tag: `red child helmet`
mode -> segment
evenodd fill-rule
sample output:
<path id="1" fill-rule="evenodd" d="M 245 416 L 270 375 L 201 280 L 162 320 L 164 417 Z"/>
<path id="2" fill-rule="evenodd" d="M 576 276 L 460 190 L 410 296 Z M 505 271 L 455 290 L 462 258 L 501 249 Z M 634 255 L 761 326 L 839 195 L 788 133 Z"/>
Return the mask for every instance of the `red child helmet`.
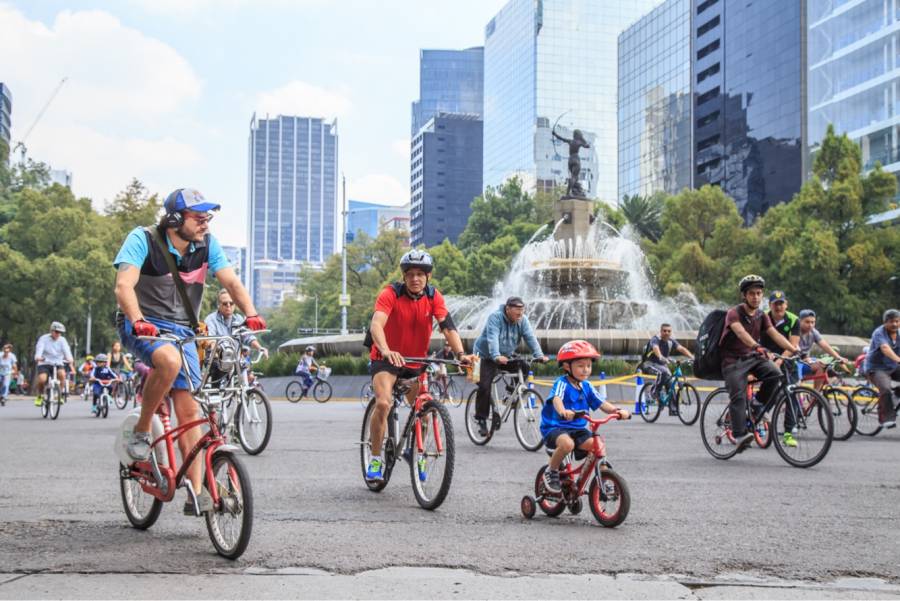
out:
<path id="1" fill-rule="evenodd" d="M 595 347 L 590 343 L 584 340 L 574 340 L 566 343 L 562 346 L 557 354 L 557 360 L 560 365 L 564 362 L 585 358 L 596 359 L 601 356 Z"/>

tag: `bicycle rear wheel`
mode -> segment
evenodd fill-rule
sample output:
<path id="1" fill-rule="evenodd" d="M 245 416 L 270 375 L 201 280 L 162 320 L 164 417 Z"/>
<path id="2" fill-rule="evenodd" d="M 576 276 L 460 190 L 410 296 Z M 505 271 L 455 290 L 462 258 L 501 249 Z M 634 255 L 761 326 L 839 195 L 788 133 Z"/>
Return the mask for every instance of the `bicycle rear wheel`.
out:
<path id="1" fill-rule="evenodd" d="M 623 478 L 611 469 L 601 469 L 601 479 L 594 478 L 589 489 L 589 499 L 592 512 L 596 520 L 605 527 L 615 527 L 625 521 L 630 509 L 630 493 L 628 487 Z"/>
<path id="2" fill-rule="evenodd" d="M 771 424 L 772 434 L 776 450 L 786 462 L 795 467 L 807 468 L 816 465 L 826 456 L 831 445 L 834 427 L 832 413 L 826 401 L 819 393 L 809 388 L 799 388 L 788 391 L 787 396 L 781 395 L 774 408 Z M 797 446 L 791 446 L 785 441 L 786 421 L 797 422 L 790 431 Z"/>
<path id="3" fill-rule="evenodd" d="M 477 388 L 470 393 L 465 406 L 465 423 L 467 435 L 475 445 L 482 446 L 488 443 L 492 437 L 494 432 L 492 425 L 493 421 L 492 417 L 493 407 L 490 407 L 489 415 L 486 419 L 487 425 L 487 434 L 483 437 L 479 432 L 479 426 L 475 418 L 476 406 Z"/>
<path id="4" fill-rule="evenodd" d="M 453 377 L 449 377 L 446 395 L 448 400 L 454 407 L 458 407 L 463 403 L 462 391 L 461 387 L 456 382 Z"/>
<path id="5" fill-rule="evenodd" d="M 701 437 L 708 452 L 714 457 L 721 460 L 728 460 L 736 454 L 737 450 L 733 440 L 729 408 L 730 400 L 727 389 L 723 387 L 711 392 L 706 398 L 703 403 L 700 415 L 700 427 Z"/>
<path id="6" fill-rule="evenodd" d="M 144 530 L 149 528 L 157 521 L 163 505 L 162 501 L 144 491 L 139 481 L 134 478 L 124 475 L 129 473 L 127 468 L 120 464 L 119 468 L 120 480 L 120 489 L 124 510 L 127 518 L 134 528 Z"/>
<path id="7" fill-rule="evenodd" d="M 455 451 L 452 422 L 448 411 L 439 401 L 431 400 L 425 403 L 417 418 L 422 430 L 422 450 L 415 447 L 415 429 L 411 434 L 410 446 L 412 446 L 416 460 L 410 462 L 410 472 L 414 496 L 421 507 L 428 510 L 434 510 L 442 504 L 449 492 L 454 470 Z"/>
<path id="8" fill-rule="evenodd" d="M 876 390 L 868 386 L 860 386 L 852 392 L 851 398 L 856 406 L 858 415 L 856 427 L 856 432 L 865 436 L 876 436 L 882 429 L 879 419 L 879 413 L 878 408 L 879 404 L 878 393 Z"/>
<path id="9" fill-rule="evenodd" d="M 49 391 L 45 389 L 43 399 L 42 397 L 41 412 L 42 418 L 48 418 L 49 414 L 50 401 L 48 395 L 49 395 Z"/>
<path id="10" fill-rule="evenodd" d="M 116 393 L 114 399 L 117 409 L 121 410 L 126 408 L 128 404 L 129 398 L 127 391 L 127 383 L 122 383 L 116 387 Z"/>
<path id="11" fill-rule="evenodd" d="M 285 395 L 288 400 L 293 403 L 297 402 L 302 398 L 303 388 L 302 383 L 298 380 L 294 380 L 289 382 L 285 390 Z"/>
<path id="12" fill-rule="evenodd" d="M 655 422 L 659 418 L 661 408 L 659 400 L 653 396 L 652 392 L 655 382 L 647 382 L 642 387 L 639 394 L 639 411 L 642 417 L 646 422 L 651 423 Z"/>
<path id="13" fill-rule="evenodd" d="M 314 386 L 312 391 L 312 395 L 315 400 L 320 403 L 324 403 L 330 400 L 332 396 L 332 386 L 327 380 L 318 380 Z"/>
<path id="14" fill-rule="evenodd" d="M 543 436 L 540 429 L 542 412 L 544 404 L 543 397 L 534 389 L 521 392 L 514 408 L 514 427 L 517 438 L 520 444 L 525 450 L 535 452 L 543 446 Z"/>
<path id="15" fill-rule="evenodd" d="M 207 482 L 207 488 L 215 486 L 220 499 L 216 507 L 205 514 L 207 528 L 211 540 L 218 554 L 228 559 L 236 559 L 244 553 L 251 537 L 253 522 L 253 496 L 249 476 L 242 462 L 231 451 L 219 450 L 214 453 L 212 460 L 213 482 Z"/>
<path id="16" fill-rule="evenodd" d="M 543 513 L 551 517 L 556 517 L 563 513 L 566 507 L 566 503 L 561 494 L 551 496 L 546 489 L 543 476 L 549 466 L 543 465 L 538 472 L 535 481 L 534 490 L 535 498 L 541 500 L 537 503 Z"/>
<path id="17" fill-rule="evenodd" d="M 701 405 L 699 394 L 696 388 L 687 382 L 678 387 L 675 396 L 678 415 L 683 424 L 689 426 L 693 425 L 699 417 Z"/>
<path id="18" fill-rule="evenodd" d="M 248 455 L 256 455 L 262 452 L 267 446 L 271 436 L 272 428 L 272 417 L 270 401 L 262 390 L 252 389 L 245 393 L 246 397 L 244 401 L 238 405 L 234 418 L 237 428 L 240 445 Z"/>
<path id="19" fill-rule="evenodd" d="M 394 421 L 396 407 L 392 408 L 388 416 L 382 447 L 382 455 L 384 463 L 382 480 L 367 480 L 366 475 L 369 463 L 372 457 L 371 448 L 371 421 L 377 400 L 373 397 L 369 402 L 365 410 L 360 439 L 360 457 L 363 480 L 370 491 L 377 492 L 383 490 L 389 482 L 396 459 L 396 455 L 393 440 L 389 435 L 389 431 Z"/>
<path id="20" fill-rule="evenodd" d="M 834 424 L 834 439 L 841 441 L 847 440 L 854 434 L 858 417 L 855 404 L 851 400 L 850 395 L 844 391 L 833 387 L 826 387 L 822 392 L 831 410 Z"/>

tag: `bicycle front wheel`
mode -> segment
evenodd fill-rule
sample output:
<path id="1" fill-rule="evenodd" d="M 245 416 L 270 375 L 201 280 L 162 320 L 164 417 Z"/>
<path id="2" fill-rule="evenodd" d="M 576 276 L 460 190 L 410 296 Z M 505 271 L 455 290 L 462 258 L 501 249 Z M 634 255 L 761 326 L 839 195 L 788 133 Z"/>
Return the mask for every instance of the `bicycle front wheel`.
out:
<path id="1" fill-rule="evenodd" d="M 852 436 L 855 430 L 858 417 L 855 404 L 851 400 L 850 395 L 844 391 L 833 387 L 827 387 L 822 392 L 832 413 L 834 425 L 834 434 L 833 439 L 841 441 L 846 441 Z"/>
<path id="2" fill-rule="evenodd" d="M 882 429 L 879 419 L 879 403 L 878 392 L 874 389 L 868 386 L 860 386 L 853 391 L 851 397 L 858 410 L 858 417 L 856 427 L 856 432 L 865 436 L 876 436 Z"/>
<path id="3" fill-rule="evenodd" d="M 432 400 L 426 402 L 421 411 L 416 417 L 415 427 L 411 435 L 410 445 L 415 452 L 415 461 L 410 462 L 411 481 L 415 498 L 421 507 L 428 510 L 434 510 L 442 504 L 448 494 L 453 476 L 455 452 L 452 422 L 448 411 L 440 402 Z M 416 429 L 421 429 L 421 447 L 418 446 Z"/>
<path id="4" fill-rule="evenodd" d="M 372 397 L 365 410 L 360 439 L 360 457 L 363 480 L 370 491 L 377 492 L 383 490 L 389 482 L 396 459 L 396 455 L 393 440 L 389 435 L 389 430 L 394 421 L 394 415 L 396 407 L 392 408 L 387 419 L 382 444 L 382 457 L 384 462 L 382 476 L 382 480 L 366 480 L 367 469 L 372 457 L 371 438 L 371 423 L 376 404 L 376 399 Z"/>
<path id="5" fill-rule="evenodd" d="M 373 386 L 371 380 L 363 385 L 360 392 L 360 402 L 363 407 L 367 407 L 369 402 L 374 396 L 374 391 Z"/>
<path id="6" fill-rule="evenodd" d="M 60 393 L 58 389 L 54 389 L 50 399 L 49 408 L 49 415 L 52 420 L 56 420 L 58 418 L 60 410 Z"/>
<path id="7" fill-rule="evenodd" d="M 454 407 L 459 407 L 462 403 L 463 399 L 462 395 L 462 391 L 460 387 L 452 377 L 448 380 L 448 385 L 446 395 L 450 403 L 452 403 Z"/>
<path id="8" fill-rule="evenodd" d="M 520 444 L 525 450 L 535 452 L 543 446 L 543 436 L 540 429 L 542 412 L 544 403 L 543 397 L 535 389 L 521 391 L 514 410 L 514 423 L 516 436 Z"/>
<path id="9" fill-rule="evenodd" d="M 658 418 L 660 414 L 660 401 L 652 395 L 652 390 L 655 384 L 654 382 L 647 382 L 642 387 L 639 394 L 639 408 L 641 416 L 646 422 L 651 423 L 655 422 Z"/>
<path id="10" fill-rule="evenodd" d="M 699 417 L 701 404 L 699 394 L 697 390 L 692 384 L 684 383 L 678 387 L 675 397 L 678 416 L 684 425 L 690 426 L 694 424 Z"/>
<path id="11" fill-rule="evenodd" d="M 108 417 L 109 407 L 110 405 L 108 397 L 104 398 L 99 412 L 101 416 L 105 419 Z"/>
<path id="12" fill-rule="evenodd" d="M 777 451 L 786 462 L 795 467 L 806 468 L 816 465 L 826 456 L 831 445 L 834 427 L 832 413 L 825 399 L 811 388 L 790 389 L 787 395 L 781 395 L 774 409 L 770 428 L 773 429 L 774 443 Z"/>
<path id="13" fill-rule="evenodd" d="M 120 464 L 119 468 L 120 480 L 120 489 L 124 510 L 127 518 L 134 528 L 144 530 L 149 528 L 158 520 L 163 504 L 159 499 L 145 492 L 137 479 L 124 475 L 129 473 L 127 468 Z"/>
<path id="14" fill-rule="evenodd" d="M 731 419 L 729 410 L 730 398 L 727 389 L 723 387 L 711 392 L 703 403 L 700 415 L 700 427 L 701 437 L 708 452 L 717 459 L 726 460 L 734 456 L 737 450 L 732 434 Z"/>
<path id="15" fill-rule="evenodd" d="M 332 387 L 330 383 L 325 380 L 320 380 L 313 386 L 313 398 L 320 403 L 324 403 L 330 400 L 332 396 Z"/>
<path id="16" fill-rule="evenodd" d="M 600 479 L 594 477 L 589 490 L 590 507 L 595 518 L 602 526 L 611 528 L 621 524 L 626 518 L 630 509 L 630 494 L 627 484 L 621 476 L 611 469 L 602 468 L 600 472 Z"/>
<path id="17" fill-rule="evenodd" d="M 265 450 L 270 439 L 272 430 L 272 417 L 270 401 L 262 390 L 252 389 L 245 393 L 246 397 L 243 402 L 239 404 L 234 418 L 236 423 L 240 445 L 248 455 L 256 455 Z"/>
<path id="18" fill-rule="evenodd" d="M 128 394 L 126 388 L 127 384 L 121 384 L 116 387 L 116 392 L 114 400 L 116 405 L 117 409 L 121 410 L 126 408 L 129 400 Z"/>
<path id="19" fill-rule="evenodd" d="M 205 514 L 207 528 L 211 540 L 218 554 L 228 559 L 236 559 L 244 553 L 251 537 L 253 522 L 253 498 L 251 485 L 248 473 L 242 462 L 231 451 L 219 450 L 214 453 L 212 460 L 213 482 L 207 482 L 207 488 L 215 487 L 218 492 L 219 500 L 214 509 Z"/>
<path id="20" fill-rule="evenodd" d="M 302 397 L 303 392 L 303 388 L 302 383 L 298 380 L 294 380 L 289 382 L 285 390 L 285 396 L 290 402 L 295 403 L 299 401 Z"/>
<path id="21" fill-rule="evenodd" d="M 471 441 L 478 446 L 482 446 L 489 442 L 493 434 L 492 419 L 491 415 L 486 419 L 487 425 L 487 433 L 483 437 L 480 433 L 480 428 L 476 420 L 476 401 L 478 389 L 477 388 L 470 393 L 465 406 L 465 425 L 467 434 Z"/>

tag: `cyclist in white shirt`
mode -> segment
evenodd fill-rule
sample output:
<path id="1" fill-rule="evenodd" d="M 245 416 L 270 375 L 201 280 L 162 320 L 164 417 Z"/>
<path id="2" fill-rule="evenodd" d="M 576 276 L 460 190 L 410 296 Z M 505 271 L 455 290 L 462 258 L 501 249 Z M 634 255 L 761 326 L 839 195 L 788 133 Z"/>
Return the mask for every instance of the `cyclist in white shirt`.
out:
<path id="1" fill-rule="evenodd" d="M 66 390 L 67 385 L 66 376 L 66 366 L 74 372 L 74 361 L 70 347 L 66 339 L 61 335 L 66 331 L 64 325 L 55 320 L 51 325 L 49 333 L 41 336 L 38 340 L 36 345 L 34 359 L 37 364 L 37 375 L 36 379 L 37 395 L 35 401 L 35 406 L 41 406 L 43 390 L 49 376 L 53 371 L 53 367 L 60 368 L 56 372 L 62 390 Z"/>
<path id="2" fill-rule="evenodd" d="M 2 354 L 0 352 L 0 403 L 4 403 L 9 395 L 10 381 L 18 375 L 17 359 L 15 355 L 12 351 L 12 345 L 8 343 L 3 346 Z"/>

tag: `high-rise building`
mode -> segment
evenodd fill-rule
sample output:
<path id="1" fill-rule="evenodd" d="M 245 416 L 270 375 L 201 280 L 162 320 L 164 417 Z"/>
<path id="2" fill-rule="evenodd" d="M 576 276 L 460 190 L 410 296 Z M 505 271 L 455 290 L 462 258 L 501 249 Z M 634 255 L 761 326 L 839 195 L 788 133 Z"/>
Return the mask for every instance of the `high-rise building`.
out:
<path id="1" fill-rule="evenodd" d="M 427 122 L 412 141 L 411 166 L 411 245 L 433 246 L 441 243 L 445 238 L 455 243 L 465 227 L 471 212 L 471 201 L 483 191 L 482 168 L 482 150 L 483 122 L 479 116 L 453 113 L 438 113 Z"/>
<path id="2" fill-rule="evenodd" d="M 394 223 L 402 223 L 404 219 L 408 229 L 410 210 L 410 205 L 398 206 L 367 202 L 351 199 L 349 202 L 347 222 L 347 233 L 348 241 L 352 241 L 361 231 L 373 239 L 386 229 L 396 229 Z"/>
<path id="3" fill-rule="evenodd" d="M 800 188 L 805 177 L 806 102 L 806 1 L 758 0 L 751 2 L 734 2 L 722 0 L 692 0 L 691 12 L 693 109 L 694 187 L 710 184 L 718 185 L 735 200 L 740 212 L 748 222 L 775 204 L 790 200 Z"/>
<path id="4" fill-rule="evenodd" d="M 483 115 L 484 50 L 481 46 L 461 50 L 426 49 L 420 50 L 419 99 L 412 103 L 411 136 L 416 136 L 421 128 L 438 112 L 464 113 Z"/>
<path id="5" fill-rule="evenodd" d="M 222 249 L 229 261 L 229 262 L 242 282 L 246 284 L 245 278 L 246 266 L 247 248 L 242 246 L 240 247 L 237 246 L 223 245 Z"/>
<path id="6" fill-rule="evenodd" d="M 581 183 L 588 195 L 614 202 L 617 196 L 617 36 L 622 30 L 658 4 L 659 0 L 510 0 L 485 27 L 484 108 L 484 184 L 497 187 L 512 176 L 519 176 L 528 188 L 546 189 L 565 184 L 568 174 L 568 147 L 552 138 L 551 129 L 569 139 L 576 128 L 581 130 L 592 149 L 581 151 Z"/>
<path id="7" fill-rule="evenodd" d="M 859 0 L 852 2 L 829 0 L 807 0 L 808 30 L 807 42 L 809 70 L 808 102 L 809 106 L 809 147 L 814 154 L 822 140 L 829 124 L 834 124 L 837 134 L 846 133 L 861 146 L 864 170 L 871 170 L 879 161 L 889 173 L 900 174 L 900 49 L 900 8 L 894 0 Z"/>
<path id="8" fill-rule="evenodd" d="M 618 40 L 618 200 L 627 195 L 650 195 L 656 192 L 674 194 L 691 185 L 692 151 L 690 47 L 691 39 L 691 0 L 666 0 L 620 34 Z"/>
<path id="9" fill-rule="evenodd" d="M 11 144 L 11 124 L 12 102 L 12 96 L 8 86 L 0 81 L 0 140 L 3 140 L 8 148 Z"/>
<path id="10" fill-rule="evenodd" d="M 261 307 L 278 306 L 285 296 L 293 294 L 301 267 L 305 264 L 320 265 L 335 252 L 338 142 L 337 121 L 329 122 L 321 118 L 292 116 L 258 119 L 255 114 L 251 121 L 249 143 L 249 198 L 247 283 L 255 304 Z"/>
<path id="11" fill-rule="evenodd" d="M 73 180 L 73 172 L 62 169 L 51 169 L 49 171 L 50 184 L 58 184 L 71 189 Z"/>

